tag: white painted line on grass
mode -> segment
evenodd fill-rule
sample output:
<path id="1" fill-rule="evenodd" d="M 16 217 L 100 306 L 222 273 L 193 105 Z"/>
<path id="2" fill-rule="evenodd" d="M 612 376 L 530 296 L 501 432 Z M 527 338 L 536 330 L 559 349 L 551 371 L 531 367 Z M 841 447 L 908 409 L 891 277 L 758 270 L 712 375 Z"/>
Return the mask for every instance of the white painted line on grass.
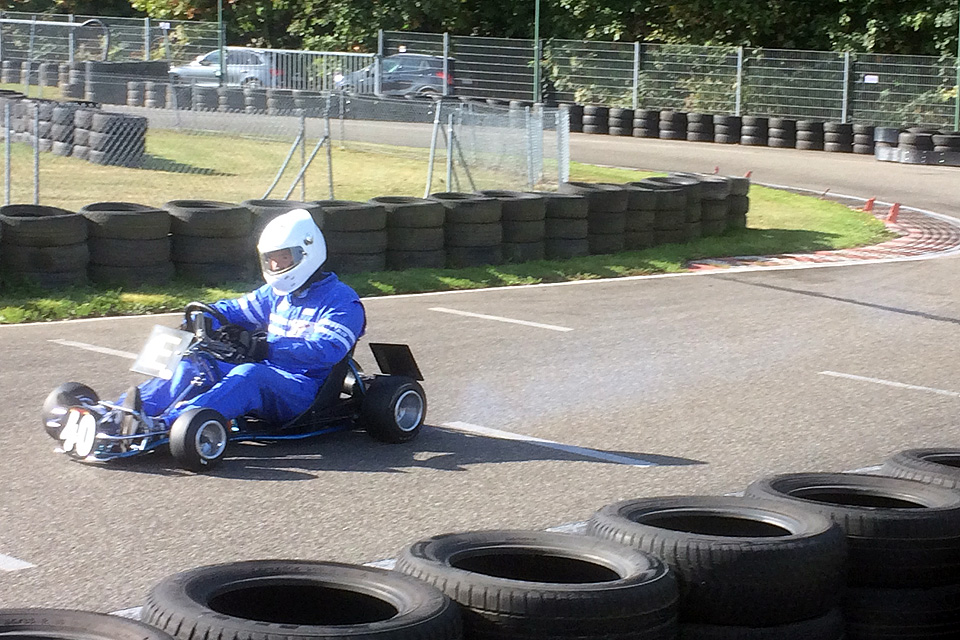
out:
<path id="1" fill-rule="evenodd" d="M 32 564 L 6 555 L 0 554 L 0 571 L 4 571 L 11 572 L 31 568 L 36 566 Z"/>
<path id="2" fill-rule="evenodd" d="M 135 360 L 138 356 L 134 353 L 93 345 L 85 343 L 62 339 L 53 339 L 48 341 L 64 346 L 73 347 L 89 351 Z"/>
<path id="3" fill-rule="evenodd" d="M 432 307 L 428 310 L 439 312 L 468 317 L 510 323 L 562 332 L 568 332 L 574 329 L 558 326 L 496 316 L 469 312 L 441 307 Z"/>
<path id="4" fill-rule="evenodd" d="M 893 381 L 850 374 L 828 371 L 822 371 L 818 374 L 834 377 L 847 379 L 904 389 L 926 392 L 941 395 L 952 397 L 960 397 L 960 392 L 946 390 L 922 386 L 914 385 Z"/>
<path id="5" fill-rule="evenodd" d="M 573 454 L 619 464 L 644 467 L 657 466 L 657 463 L 641 459 L 560 443 L 531 436 L 523 435 L 461 422 L 442 423 L 438 428 L 485 437 L 524 442 Z"/>

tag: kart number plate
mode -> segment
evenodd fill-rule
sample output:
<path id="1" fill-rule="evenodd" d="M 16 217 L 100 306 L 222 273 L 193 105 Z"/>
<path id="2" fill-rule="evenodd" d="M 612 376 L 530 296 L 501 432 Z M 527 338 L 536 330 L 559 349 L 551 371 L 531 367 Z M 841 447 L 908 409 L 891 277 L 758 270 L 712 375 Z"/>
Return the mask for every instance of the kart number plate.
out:
<path id="1" fill-rule="evenodd" d="M 184 353 L 191 343 L 194 337 L 192 333 L 158 325 L 156 325 L 138 357 L 131 368 L 132 371 L 168 380 L 172 378 L 174 372 Z"/>
<path id="2" fill-rule="evenodd" d="M 65 425 L 60 434 L 63 452 L 74 454 L 82 459 L 86 457 L 93 451 L 97 429 L 97 420 L 95 416 L 86 410 L 78 408 L 72 408 L 68 411 Z"/>

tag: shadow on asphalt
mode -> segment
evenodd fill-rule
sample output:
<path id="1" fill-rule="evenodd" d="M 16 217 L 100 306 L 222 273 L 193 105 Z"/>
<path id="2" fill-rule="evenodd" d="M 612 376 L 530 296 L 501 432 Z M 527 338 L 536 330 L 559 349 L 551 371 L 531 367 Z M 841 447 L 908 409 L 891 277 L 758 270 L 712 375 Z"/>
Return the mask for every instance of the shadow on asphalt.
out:
<path id="1" fill-rule="evenodd" d="M 615 464 L 619 463 L 546 447 L 531 443 L 457 433 L 427 426 L 414 442 L 403 444 L 385 444 L 372 439 L 362 431 L 341 432 L 306 440 L 271 443 L 233 443 L 228 447 L 226 460 L 207 475 L 240 480 L 277 481 L 298 481 L 318 479 L 322 473 L 335 471 L 357 473 L 403 473 L 418 468 L 452 472 L 466 472 L 472 466 L 489 464 L 546 461 Z M 167 476 L 191 475 L 177 467 L 169 453 L 158 451 L 143 457 L 115 460 L 102 465 L 102 469 Z M 603 453 L 632 458 L 658 466 L 682 466 L 708 464 L 703 461 L 645 453 L 596 450 Z"/>
<path id="2" fill-rule="evenodd" d="M 139 168 L 144 170 L 170 172 L 173 173 L 185 173 L 197 175 L 218 176 L 234 176 L 235 174 L 228 173 L 204 167 L 200 167 L 163 158 L 149 154 L 144 154 L 142 163 Z"/>
<path id="3" fill-rule="evenodd" d="M 818 292 L 775 285 L 766 283 L 745 280 L 731 276 L 717 276 L 718 279 L 724 280 L 740 284 L 818 298 L 830 300 L 900 314 L 931 320 L 955 324 L 960 324 L 960 319 L 936 315 L 925 312 L 907 309 L 836 296 Z"/>

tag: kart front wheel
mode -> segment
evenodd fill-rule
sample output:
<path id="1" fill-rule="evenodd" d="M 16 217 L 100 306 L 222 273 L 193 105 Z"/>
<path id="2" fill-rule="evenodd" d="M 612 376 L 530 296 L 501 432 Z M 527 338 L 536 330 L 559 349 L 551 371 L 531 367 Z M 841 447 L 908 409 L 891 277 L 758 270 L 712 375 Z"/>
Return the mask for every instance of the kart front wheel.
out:
<path id="1" fill-rule="evenodd" d="M 78 407 L 95 405 L 99 402 L 99 398 L 95 391 L 88 386 L 77 382 L 67 382 L 59 386 L 49 393 L 43 404 L 42 413 L 43 426 L 48 435 L 55 440 L 59 441 L 65 422 L 68 411 L 71 407 Z"/>
<path id="2" fill-rule="evenodd" d="M 173 424 L 170 431 L 169 442 L 170 451 L 175 460 L 185 469 L 195 472 L 206 472 L 218 465 L 224 456 L 228 439 L 228 421 L 217 411 L 210 409 L 191 409 L 180 415 Z"/>
<path id="3" fill-rule="evenodd" d="M 376 376 L 370 384 L 363 397 L 360 414 L 360 423 L 373 438 L 387 443 L 401 443 L 409 441 L 417 436 L 424 422 L 427 406 L 425 394 L 421 385 L 414 379 L 403 376 Z"/>

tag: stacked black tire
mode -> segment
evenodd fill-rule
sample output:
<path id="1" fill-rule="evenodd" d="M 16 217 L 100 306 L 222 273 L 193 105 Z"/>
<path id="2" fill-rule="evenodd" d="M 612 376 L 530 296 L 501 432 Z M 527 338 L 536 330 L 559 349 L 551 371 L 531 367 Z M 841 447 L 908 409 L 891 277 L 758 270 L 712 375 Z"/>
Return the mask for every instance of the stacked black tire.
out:
<path id="1" fill-rule="evenodd" d="M 960 153 L 960 131 L 941 131 L 935 134 L 932 134 L 931 138 L 934 145 L 934 152 Z"/>
<path id="2" fill-rule="evenodd" d="M 702 237 L 702 190 L 699 176 L 695 174 L 670 174 L 669 176 L 647 178 L 650 182 L 659 184 L 668 189 L 679 189 L 684 202 L 683 209 L 682 239 L 678 241 L 688 242 Z M 681 237 L 678 233 L 676 237 Z"/>
<path id="3" fill-rule="evenodd" d="M 742 120 L 740 116 L 732 115 L 714 115 L 714 142 L 722 144 L 739 144 L 742 133 Z"/>
<path id="4" fill-rule="evenodd" d="M 570 132 L 583 132 L 583 124 L 584 109 L 583 105 L 566 103 L 560 106 L 565 107 L 568 111 L 570 123 Z"/>
<path id="5" fill-rule="evenodd" d="M 731 185 L 730 180 L 722 176 L 708 175 L 701 177 L 702 198 L 701 203 L 701 228 L 703 236 L 718 236 L 726 232 L 729 226 Z"/>
<path id="6" fill-rule="evenodd" d="M 659 132 L 659 138 L 669 140 L 686 140 L 687 136 L 687 113 L 678 111 L 662 110 L 659 114 L 659 120 L 658 124 Z"/>
<path id="7" fill-rule="evenodd" d="M 0 259 L 6 279 L 13 282 L 26 281 L 53 288 L 66 286 L 83 285 L 88 282 L 87 269 L 89 258 L 87 222 L 81 214 L 54 207 L 37 205 L 7 205 L 0 208 Z"/>
<path id="8" fill-rule="evenodd" d="M 687 133 L 686 138 L 688 141 L 703 142 L 713 142 L 715 134 L 714 127 L 714 117 L 712 114 L 696 113 L 689 113 L 687 116 Z"/>
<path id="9" fill-rule="evenodd" d="M 455 192 L 441 192 L 432 194 L 430 198 L 439 201 L 445 209 L 444 224 L 446 263 L 448 267 L 458 268 L 500 264 L 503 262 L 503 233 L 501 205 L 499 200 L 471 193 Z"/>
<path id="10" fill-rule="evenodd" d="M 79 212 L 87 220 L 90 261 L 88 272 L 92 282 L 112 285 L 135 286 L 145 284 L 156 285 L 170 283 L 175 273 L 171 251 L 171 219 L 168 211 L 138 204 L 122 202 L 102 202 L 83 206 Z"/>
<path id="11" fill-rule="evenodd" d="M 386 253 L 386 269 L 401 270 L 416 268 L 443 268 L 446 263 L 446 253 L 444 247 L 444 230 L 445 210 L 442 204 L 434 200 L 400 196 L 373 197 L 370 202 L 384 208 L 386 212 L 387 244 Z"/>
<path id="12" fill-rule="evenodd" d="M 533 640 L 543 638 L 558 640 L 672 640 L 677 637 L 678 595 L 676 580 L 664 564 L 652 555 L 598 538 L 562 533 L 504 530 L 491 530 L 440 535 L 415 542 L 399 552 L 395 570 L 435 586 L 460 605 L 466 640 Z"/>
<path id="13" fill-rule="evenodd" d="M 245 97 L 242 89 L 238 87 L 233 87 L 223 86 L 218 88 L 217 97 L 217 110 L 221 112 L 243 112 L 245 108 Z"/>
<path id="14" fill-rule="evenodd" d="M 730 194 L 727 200 L 728 206 L 727 229 L 745 229 L 747 226 L 747 215 L 749 211 L 750 204 L 749 193 L 751 182 L 749 178 L 743 177 L 727 176 L 726 178 L 730 185 Z"/>
<path id="15" fill-rule="evenodd" d="M 627 108 L 618 108 L 610 108 L 608 116 L 608 131 L 609 135 L 620 136 L 631 136 L 633 132 L 635 113 L 633 109 Z"/>
<path id="16" fill-rule="evenodd" d="M 796 148 L 797 138 L 797 124 L 796 120 L 785 118 L 776 117 L 768 119 L 768 134 L 767 145 L 772 148 Z"/>
<path id="17" fill-rule="evenodd" d="M 935 143 L 934 145 L 933 137 L 938 131 L 921 127 L 911 127 L 898 134 L 898 146 L 902 151 L 915 152 L 921 152 L 934 151 Z"/>
<path id="18" fill-rule="evenodd" d="M 874 132 L 874 154 L 884 159 L 880 154 L 892 154 L 892 150 L 898 146 L 899 136 L 900 132 L 898 128 L 888 127 L 875 127 Z"/>
<path id="19" fill-rule="evenodd" d="M 593 515 L 587 525 L 587 533 L 600 539 L 616 542 L 660 558 L 676 577 L 679 588 L 680 639 L 687 640 L 785 639 L 806 640 L 842 640 L 844 630 L 839 608 L 844 580 L 845 542 L 841 530 L 824 516 L 775 501 L 737 497 L 673 496 L 627 500 L 606 506 Z"/>
<path id="20" fill-rule="evenodd" d="M 740 144 L 746 146 L 767 146 L 769 133 L 769 121 L 767 117 L 759 116 L 742 116 L 741 121 L 742 122 L 741 131 Z"/>
<path id="21" fill-rule="evenodd" d="M 88 160 L 94 164 L 130 167 L 139 167 L 143 161 L 146 147 L 147 117 L 114 113 L 94 112 L 90 126 Z"/>
<path id="22" fill-rule="evenodd" d="M 265 226 L 276 217 L 295 209 L 304 209 L 310 213 L 320 229 L 323 229 L 323 212 L 318 202 L 307 202 L 278 199 L 252 199 L 239 203 L 252 212 L 253 216 L 253 226 L 252 235 L 254 239 L 258 239 Z"/>
<path id="23" fill-rule="evenodd" d="M 656 193 L 653 189 L 635 184 L 622 185 L 627 190 L 628 198 L 627 209 L 625 213 L 624 250 L 641 250 L 654 246 L 655 239 L 654 232 L 657 198 Z"/>
<path id="24" fill-rule="evenodd" d="M 568 193 L 586 196 L 588 203 L 588 241 L 590 254 L 607 254 L 621 252 L 624 248 L 624 237 L 626 214 L 628 202 L 628 194 L 625 188 L 619 185 L 600 183 L 568 182 L 561 185 L 559 189 L 560 193 Z"/>
<path id="25" fill-rule="evenodd" d="M 145 94 L 144 82 L 140 81 L 128 81 L 126 84 L 127 88 L 126 101 L 126 106 L 139 107 L 144 105 L 144 92 Z"/>
<path id="26" fill-rule="evenodd" d="M 503 262 L 526 262 L 545 259 L 545 229 L 546 203 L 540 194 L 498 190 L 485 190 L 479 192 L 480 195 L 496 199 L 500 202 L 501 213 Z"/>
<path id="27" fill-rule="evenodd" d="M 95 114 L 99 113 L 99 110 L 90 108 L 80 108 L 74 114 L 74 134 L 73 138 L 74 144 L 72 151 L 72 156 L 82 160 L 90 160 L 90 147 L 91 129 L 93 125 L 93 118 Z"/>
<path id="28" fill-rule="evenodd" d="M 60 103 L 53 107 L 51 117 L 52 125 L 51 129 L 52 151 L 55 155 L 68 156 L 72 154 L 75 141 L 75 115 L 80 107 L 74 103 Z"/>
<path id="29" fill-rule="evenodd" d="M 339 273 L 356 273 L 386 270 L 386 253 L 388 244 L 387 213 L 385 207 L 377 203 L 334 200 L 326 200 L 315 203 L 323 210 L 323 231 L 327 246 L 327 254 L 326 269 Z"/>
<path id="30" fill-rule="evenodd" d="M 852 128 L 853 132 L 853 144 L 852 149 L 853 153 L 863 155 L 873 155 L 875 151 L 875 128 L 873 125 L 861 124 L 853 124 Z"/>
<path id="31" fill-rule="evenodd" d="M 801 473 L 775 476 L 756 481 L 747 488 L 746 495 L 784 501 L 828 518 L 843 529 L 849 548 L 843 609 L 848 640 L 872 640 L 954 638 L 960 636 L 960 492 L 911 480 L 869 475 L 825 473 Z"/>
<path id="32" fill-rule="evenodd" d="M 637 109 L 634 114 L 632 137 L 643 138 L 659 138 L 659 126 L 660 112 L 652 109 Z"/>
<path id="33" fill-rule="evenodd" d="M 267 89 L 266 96 L 267 113 L 271 115 L 288 115 L 294 112 L 295 104 L 293 90 L 289 89 Z"/>
<path id="34" fill-rule="evenodd" d="M 594 134 L 607 134 L 609 130 L 609 107 L 598 105 L 584 105 L 583 110 L 582 123 L 583 121 L 582 129 L 583 133 Z"/>
<path id="35" fill-rule="evenodd" d="M 824 150 L 828 152 L 853 153 L 853 125 L 849 123 L 829 122 L 823 123 L 824 131 Z"/>
<path id="36" fill-rule="evenodd" d="M 819 121 L 809 120 L 799 120 L 796 125 L 797 133 L 797 139 L 796 148 L 802 150 L 824 150 L 824 123 Z"/>
<path id="37" fill-rule="evenodd" d="M 166 108 L 167 104 L 167 84 L 153 81 L 144 81 L 144 106 L 151 109 L 160 108 Z"/>
<path id="38" fill-rule="evenodd" d="M 267 108 L 267 90 L 255 87 L 243 87 L 244 101 L 244 112 L 250 114 L 261 114 L 266 112 Z"/>
<path id="39" fill-rule="evenodd" d="M 219 103 L 218 94 L 218 87 L 212 86 L 205 86 L 194 84 L 191 88 L 191 100 L 192 110 L 197 111 L 216 111 Z"/>
<path id="40" fill-rule="evenodd" d="M 252 237 L 253 214 L 243 206 L 220 202 L 199 200 L 176 200 L 165 203 L 162 208 L 171 215 L 171 256 L 177 275 L 185 279 L 206 285 L 245 281 L 253 277 L 251 256 L 255 250 L 255 242 Z"/>
<path id="41" fill-rule="evenodd" d="M 53 125 L 53 110 L 57 103 L 50 100 L 23 99 L 17 103 L 18 129 L 21 133 L 20 140 L 32 145 L 37 142 L 40 151 L 52 151 L 53 147 L 52 129 Z"/>
<path id="42" fill-rule="evenodd" d="M 656 192 L 656 204 L 653 229 L 654 245 L 659 245 L 685 242 L 688 233 L 686 220 L 687 196 L 682 185 L 660 179 L 647 178 L 627 185 L 651 189 Z"/>
<path id="43" fill-rule="evenodd" d="M 589 203 L 586 197 L 578 194 L 547 193 L 543 195 L 545 203 L 545 256 L 549 259 L 567 259 L 589 255 L 588 225 Z"/>

